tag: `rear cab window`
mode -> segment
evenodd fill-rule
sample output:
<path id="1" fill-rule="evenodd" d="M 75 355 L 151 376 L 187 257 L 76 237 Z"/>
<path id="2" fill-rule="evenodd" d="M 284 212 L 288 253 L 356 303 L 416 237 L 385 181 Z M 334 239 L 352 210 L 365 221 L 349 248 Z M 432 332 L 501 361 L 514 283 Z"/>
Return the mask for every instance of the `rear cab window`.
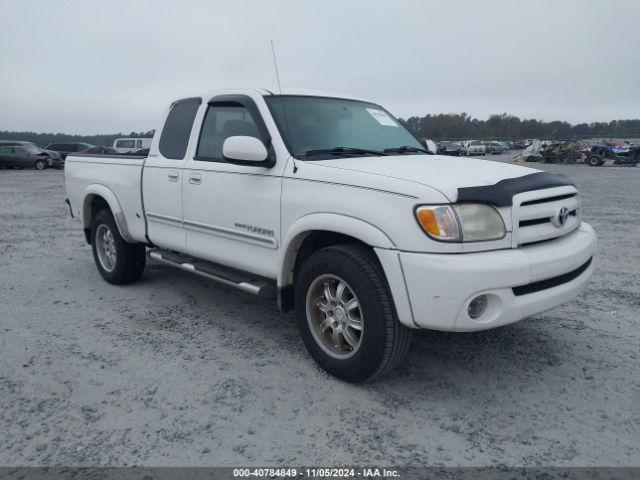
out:
<path id="1" fill-rule="evenodd" d="M 183 160 L 185 156 L 194 120 L 201 103 L 201 98 L 189 98 L 175 102 L 172 107 L 166 119 L 161 135 L 159 143 L 159 150 L 162 156 L 168 159 Z"/>

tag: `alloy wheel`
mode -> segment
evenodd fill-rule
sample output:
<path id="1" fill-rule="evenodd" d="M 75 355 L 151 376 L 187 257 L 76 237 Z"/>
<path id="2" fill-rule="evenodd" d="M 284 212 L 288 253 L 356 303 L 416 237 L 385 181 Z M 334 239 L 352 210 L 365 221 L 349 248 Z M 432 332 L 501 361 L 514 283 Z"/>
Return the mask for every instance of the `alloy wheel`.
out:
<path id="1" fill-rule="evenodd" d="M 104 224 L 100 224 L 95 234 L 96 249 L 101 266 L 108 272 L 112 272 L 115 267 L 117 258 L 115 241 L 112 233 L 108 226 Z"/>
<path id="2" fill-rule="evenodd" d="M 307 320 L 314 338 L 318 344 L 326 353 L 335 358 L 345 359 L 354 355 L 362 344 L 362 338 L 364 331 L 364 319 L 361 306 L 352 288 L 341 278 L 332 274 L 326 274 L 318 277 L 312 282 L 307 292 L 306 303 Z"/>

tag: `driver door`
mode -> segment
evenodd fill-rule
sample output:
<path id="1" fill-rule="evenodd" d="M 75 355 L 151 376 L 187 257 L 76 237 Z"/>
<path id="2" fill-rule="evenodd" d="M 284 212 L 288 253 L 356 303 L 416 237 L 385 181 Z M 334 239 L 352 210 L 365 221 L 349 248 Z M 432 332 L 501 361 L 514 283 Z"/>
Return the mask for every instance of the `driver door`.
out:
<path id="1" fill-rule="evenodd" d="M 255 102 L 246 95 L 230 95 L 223 98 L 215 97 L 207 107 L 199 136 L 198 146 L 194 156 L 188 160 L 183 179 L 183 200 L 184 220 L 188 253 L 196 257 L 261 275 L 275 278 L 277 270 L 277 250 L 280 239 L 280 202 L 282 179 L 282 162 L 270 168 L 263 166 L 239 165 L 227 162 L 222 155 L 223 141 L 232 136 L 251 136 L 260 139 L 266 146 L 270 145 L 270 137 Z"/>

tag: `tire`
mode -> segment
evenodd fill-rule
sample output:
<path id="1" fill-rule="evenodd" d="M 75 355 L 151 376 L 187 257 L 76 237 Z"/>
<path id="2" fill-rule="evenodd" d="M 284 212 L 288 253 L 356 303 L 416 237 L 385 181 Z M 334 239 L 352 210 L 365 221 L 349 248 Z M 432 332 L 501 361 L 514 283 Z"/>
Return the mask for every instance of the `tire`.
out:
<path id="1" fill-rule="evenodd" d="M 587 158 L 586 164 L 587 163 L 591 166 L 596 167 L 604 165 L 604 161 L 600 156 L 596 155 L 592 155 Z"/>
<path id="2" fill-rule="evenodd" d="M 42 159 L 38 159 L 37 161 L 36 159 L 35 166 L 34 164 L 36 170 L 43 170 L 47 168 L 48 167 L 48 163 L 46 160 Z"/>
<path id="3" fill-rule="evenodd" d="M 134 244 L 126 242 L 120 234 L 114 219 L 108 210 L 102 209 L 93 217 L 91 232 L 92 248 L 95 263 L 102 277 L 109 283 L 116 285 L 128 284 L 137 281 L 142 275 L 146 262 L 146 250 L 143 244 Z"/>
<path id="4" fill-rule="evenodd" d="M 307 350 L 319 366 L 329 373 L 343 380 L 356 383 L 369 381 L 390 371 L 402 360 L 408 351 L 412 331 L 399 322 L 383 270 L 371 249 L 358 245 L 346 244 L 327 247 L 317 251 L 303 263 L 295 282 L 295 298 L 296 318 L 302 339 Z M 324 292 L 327 284 L 336 302 L 332 308 Z M 351 333 L 335 337 L 336 325 Z M 340 321 L 361 325 L 359 329 L 344 326 Z M 337 293 L 340 281 L 345 284 L 342 295 Z M 346 339 L 357 342 L 355 349 Z M 322 326 L 332 320 L 334 326 Z M 334 338 L 339 338 L 339 342 L 335 345 Z M 353 299 L 358 306 L 353 307 Z"/>

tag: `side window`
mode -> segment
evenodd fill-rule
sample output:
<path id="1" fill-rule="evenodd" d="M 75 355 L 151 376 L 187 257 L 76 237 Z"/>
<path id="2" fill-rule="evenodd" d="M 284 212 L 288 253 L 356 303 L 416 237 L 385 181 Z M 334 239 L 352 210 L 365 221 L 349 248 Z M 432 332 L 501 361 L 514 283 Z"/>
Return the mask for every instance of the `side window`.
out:
<path id="1" fill-rule="evenodd" d="M 136 148 L 136 141 L 134 140 L 118 140 L 118 142 L 116 146 L 119 148 Z"/>
<path id="2" fill-rule="evenodd" d="M 222 154 L 222 149 L 224 141 L 229 137 L 239 135 L 261 138 L 259 130 L 250 112 L 245 106 L 235 103 L 222 103 L 209 105 L 203 123 L 197 148 L 196 159 L 210 161 L 224 161 Z"/>
<path id="3" fill-rule="evenodd" d="M 142 148 L 142 140 L 137 140 L 136 143 L 136 148 Z"/>
<path id="4" fill-rule="evenodd" d="M 190 134 L 197 111 L 201 102 L 201 98 L 181 100 L 175 103 L 168 115 L 161 134 L 159 145 L 160 153 L 166 158 L 180 160 L 184 158 L 188 144 Z"/>
<path id="5" fill-rule="evenodd" d="M 119 148 L 135 148 L 135 140 L 118 140 L 116 143 L 116 147 Z"/>
<path id="6" fill-rule="evenodd" d="M 12 152 L 12 147 L 8 146 L 0 146 L 0 154 L 2 155 L 11 154 Z"/>

